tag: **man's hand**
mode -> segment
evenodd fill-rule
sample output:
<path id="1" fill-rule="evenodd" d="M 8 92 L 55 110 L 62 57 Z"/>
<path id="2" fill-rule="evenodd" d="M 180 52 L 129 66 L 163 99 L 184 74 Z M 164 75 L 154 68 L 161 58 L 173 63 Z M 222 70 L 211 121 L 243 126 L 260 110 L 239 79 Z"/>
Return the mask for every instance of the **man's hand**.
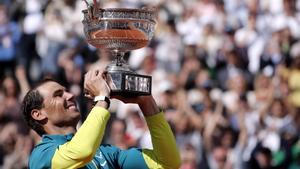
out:
<path id="1" fill-rule="evenodd" d="M 106 81 L 106 79 L 105 72 L 98 70 L 90 70 L 85 74 L 84 85 L 84 89 L 86 97 L 93 99 L 95 96 L 105 96 L 110 97 L 110 93 L 111 91 Z"/>

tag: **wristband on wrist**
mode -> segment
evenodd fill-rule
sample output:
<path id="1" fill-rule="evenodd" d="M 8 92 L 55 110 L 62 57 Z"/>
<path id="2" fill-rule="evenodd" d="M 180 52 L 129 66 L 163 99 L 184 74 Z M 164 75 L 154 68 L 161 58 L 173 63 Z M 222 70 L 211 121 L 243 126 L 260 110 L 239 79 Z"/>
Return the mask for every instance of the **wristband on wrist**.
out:
<path id="1" fill-rule="evenodd" d="M 93 100 L 95 104 L 99 101 L 105 101 L 107 104 L 107 110 L 110 106 L 110 99 L 106 96 L 95 96 Z"/>

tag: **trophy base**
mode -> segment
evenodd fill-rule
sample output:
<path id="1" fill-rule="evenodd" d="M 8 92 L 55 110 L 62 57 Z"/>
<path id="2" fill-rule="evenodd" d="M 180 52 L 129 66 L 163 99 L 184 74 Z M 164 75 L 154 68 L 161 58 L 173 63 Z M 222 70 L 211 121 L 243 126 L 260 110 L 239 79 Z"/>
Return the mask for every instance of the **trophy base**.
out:
<path id="1" fill-rule="evenodd" d="M 107 76 L 107 80 L 108 84 L 111 89 L 111 96 L 116 95 L 126 97 L 132 97 L 144 95 L 151 95 L 151 80 L 152 82 L 151 76 L 141 75 L 134 73 L 136 72 L 115 70 L 116 71 L 108 71 Z"/>

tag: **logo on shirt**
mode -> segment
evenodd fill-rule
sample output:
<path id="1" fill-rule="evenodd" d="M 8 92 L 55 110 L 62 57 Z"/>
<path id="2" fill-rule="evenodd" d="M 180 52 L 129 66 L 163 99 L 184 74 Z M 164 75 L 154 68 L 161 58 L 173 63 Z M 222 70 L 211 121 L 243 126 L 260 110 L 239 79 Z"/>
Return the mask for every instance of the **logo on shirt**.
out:
<path id="1" fill-rule="evenodd" d="M 104 169 L 108 168 L 108 165 L 106 160 L 101 151 L 97 151 L 97 152 L 92 161 L 88 165 L 93 168 L 98 169 L 102 168 Z"/>
<path id="2" fill-rule="evenodd" d="M 101 166 L 104 167 L 105 166 L 107 162 L 106 161 L 103 157 L 102 152 L 99 153 L 99 154 L 94 157 L 99 160 Z"/>

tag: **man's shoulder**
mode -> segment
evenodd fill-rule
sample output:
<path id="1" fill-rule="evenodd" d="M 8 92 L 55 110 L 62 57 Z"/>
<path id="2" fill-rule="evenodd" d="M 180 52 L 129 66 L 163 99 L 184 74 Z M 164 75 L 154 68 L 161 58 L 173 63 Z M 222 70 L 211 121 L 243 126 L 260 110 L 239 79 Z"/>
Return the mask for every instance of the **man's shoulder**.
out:
<path id="1" fill-rule="evenodd" d="M 51 166 L 51 161 L 56 149 L 59 145 L 63 144 L 68 141 L 67 140 L 63 141 L 56 139 L 51 136 L 43 136 L 43 138 L 41 142 L 35 146 L 30 156 L 29 163 L 30 168 L 41 168 L 45 167 L 46 168 L 50 168 Z"/>
<path id="2" fill-rule="evenodd" d="M 65 139 L 65 136 L 63 135 L 45 135 L 44 137 L 43 135 L 42 141 L 34 147 L 33 152 L 32 150 L 32 155 L 38 154 L 43 153 L 41 154 L 49 153 L 49 151 L 51 151 L 55 150 L 58 146 L 63 144 L 70 140 Z"/>
<path id="3" fill-rule="evenodd" d="M 50 143 L 50 142 L 48 143 L 41 143 L 36 146 L 35 147 L 32 152 L 30 156 L 29 163 L 30 168 L 41 168 L 45 167 L 46 168 L 50 168 L 51 166 L 51 160 L 54 154 L 57 147 L 58 146 L 54 143 Z"/>
<path id="4" fill-rule="evenodd" d="M 39 154 L 43 154 L 47 153 L 52 150 L 55 150 L 59 144 L 55 142 L 41 142 L 35 146 L 31 154 L 31 156 L 34 155 Z"/>

